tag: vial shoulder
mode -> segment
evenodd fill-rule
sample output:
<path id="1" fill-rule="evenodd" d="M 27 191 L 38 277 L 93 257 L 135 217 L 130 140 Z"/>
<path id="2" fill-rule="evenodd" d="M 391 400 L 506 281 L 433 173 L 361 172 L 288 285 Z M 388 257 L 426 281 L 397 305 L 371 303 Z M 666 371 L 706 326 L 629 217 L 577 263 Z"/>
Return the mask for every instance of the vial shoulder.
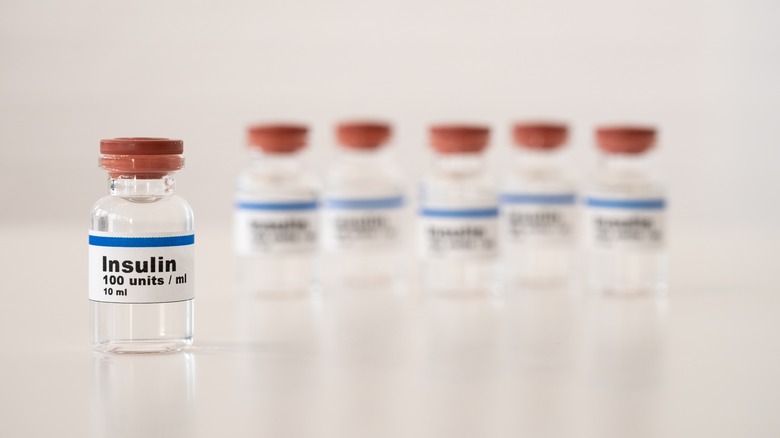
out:
<path id="1" fill-rule="evenodd" d="M 572 179 L 560 170 L 545 169 L 535 170 L 520 169 L 515 171 L 509 171 L 503 175 L 500 184 L 501 192 L 522 193 L 535 194 L 572 193 L 576 191 L 576 186 Z"/>
<path id="2" fill-rule="evenodd" d="M 320 183 L 314 175 L 303 170 L 278 172 L 261 169 L 249 169 L 239 174 L 236 183 L 236 190 L 237 196 L 260 197 L 269 196 L 273 198 L 278 197 L 315 198 L 319 190 Z"/>
<path id="3" fill-rule="evenodd" d="M 422 205 L 429 206 L 453 208 L 488 207 L 496 205 L 498 201 L 498 186 L 495 180 L 485 173 L 469 174 L 467 178 L 463 174 L 455 175 L 434 171 L 425 176 L 421 181 L 419 187 L 419 198 Z"/>
<path id="4" fill-rule="evenodd" d="M 357 197 L 376 196 L 391 196 L 403 194 L 404 189 L 404 179 L 399 169 L 390 162 L 362 163 L 358 164 L 347 162 L 337 162 L 326 171 L 324 182 L 324 191 L 330 196 L 353 196 Z"/>
<path id="5" fill-rule="evenodd" d="M 238 176 L 238 181 L 244 181 L 248 183 L 265 183 L 270 182 L 272 183 L 290 181 L 302 181 L 315 179 L 312 173 L 306 168 L 300 164 L 280 163 L 276 166 L 271 163 L 264 163 L 260 165 L 257 164 L 250 166 L 241 172 Z"/>
<path id="6" fill-rule="evenodd" d="M 442 190 L 495 190 L 497 186 L 496 180 L 486 171 L 454 171 L 434 168 L 423 177 L 421 184 L 431 188 L 438 188 Z"/>
<path id="7" fill-rule="evenodd" d="M 188 231 L 194 229 L 194 213 L 188 202 L 180 196 L 174 194 L 160 197 L 133 197 L 107 196 L 100 199 L 93 205 L 91 216 L 91 229 L 99 231 L 132 232 L 161 232 Z"/>
<path id="8" fill-rule="evenodd" d="M 636 198 L 640 199 L 655 198 L 661 198 L 665 197 L 666 189 L 665 185 L 657 178 L 651 174 L 641 173 L 624 173 L 603 172 L 595 174 L 588 184 L 586 190 L 587 194 L 593 196 L 607 196 L 621 198 Z"/>
<path id="9" fill-rule="evenodd" d="M 172 194 L 161 196 L 121 196 L 111 195 L 105 196 L 97 200 L 93 206 L 93 212 L 104 211 L 108 212 L 130 208 L 135 209 L 157 209 L 161 208 L 180 209 L 183 211 L 191 211 L 191 207 L 187 201 L 182 197 L 176 194 Z"/>

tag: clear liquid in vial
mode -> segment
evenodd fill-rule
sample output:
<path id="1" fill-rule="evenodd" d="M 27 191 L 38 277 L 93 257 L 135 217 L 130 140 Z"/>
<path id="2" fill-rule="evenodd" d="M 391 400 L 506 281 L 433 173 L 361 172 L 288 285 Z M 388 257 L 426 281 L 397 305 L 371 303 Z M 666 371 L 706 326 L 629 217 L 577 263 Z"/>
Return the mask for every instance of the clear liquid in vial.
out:
<path id="1" fill-rule="evenodd" d="M 119 353 L 136 353 L 176 351 L 190 346 L 193 340 L 194 300 L 165 303 L 131 304 L 91 301 L 92 343 L 95 350 Z M 96 203 L 92 211 L 91 230 L 126 235 L 130 234 L 137 235 L 178 232 L 192 232 L 194 228 L 194 217 L 191 209 L 185 200 L 173 193 L 173 177 L 167 176 L 160 179 L 111 179 L 112 195 L 103 198 Z"/>

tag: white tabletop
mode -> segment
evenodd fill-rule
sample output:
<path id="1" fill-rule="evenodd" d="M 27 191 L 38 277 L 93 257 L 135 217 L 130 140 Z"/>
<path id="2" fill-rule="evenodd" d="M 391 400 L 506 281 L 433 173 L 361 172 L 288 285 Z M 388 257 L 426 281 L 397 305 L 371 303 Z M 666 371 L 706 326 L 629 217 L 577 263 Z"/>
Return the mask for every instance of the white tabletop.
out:
<path id="1" fill-rule="evenodd" d="M 329 291 L 308 300 L 241 301 L 236 294 L 228 231 L 215 228 L 198 230 L 196 342 L 189 352 L 163 355 L 107 355 L 92 352 L 88 339 L 89 308 L 86 293 L 86 231 L 76 226 L 47 227 L 30 225 L 2 227 L 2 288 L 5 300 L 0 313 L 0 436 L 212 437 L 217 436 L 418 437 L 518 437 L 775 436 L 780 433 L 780 338 L 777 320 L 780 297 L 772 276 L 775 251 L 768 242 L 745 242 L 745 236 L 721 235 L 716 245 L 705 233 L 678 239 L 672 249 L 672 279 L 669 299 L 613 299 L 583 295 L 576 290 L 508 291 L 501 297 L 456 300 L 428 297 L 413 288 Z"/>

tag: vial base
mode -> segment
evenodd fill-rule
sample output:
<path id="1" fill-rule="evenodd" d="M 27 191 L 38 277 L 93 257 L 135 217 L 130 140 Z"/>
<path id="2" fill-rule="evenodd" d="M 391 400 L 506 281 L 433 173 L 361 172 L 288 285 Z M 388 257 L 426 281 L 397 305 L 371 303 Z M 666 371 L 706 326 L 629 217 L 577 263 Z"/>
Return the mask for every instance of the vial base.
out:
<path id="1" fill-rule="evenodd" d="M 441 296 L 463 297 L 474 296 L 483 296 L 491 294 L 495 291 L 496 267 L 494 259 L 482 260 L 428 260 L 423 263 L 421 277 L 422 286 L 426 292 Z"/>
<path id="2" fill-rule="evenodd" d="M 179 351 L 192 345 L 193 335 L 194 299 L 180 302 L 153 304 L 126 304 L 91 302 L 92 324 L 92 344 L 94 349 L 101 352 L 122 353 L 157 353 Z"/>
<path id="3" fill-rule="evenodd" d="M 662 295 L 667 292 L 666 252 L 658 250 L 634 250 L 630 251 L 610 250 L 592 250 L 589 255 L 587 279 L 587 286 L 589 290 L 608 295 L 625 296 Z"/>
<path id="4" fill-rule="evenodd" d="M 521 247 L 507 249 L 502 262 L 502 282 L 505 287 L 511 287 L 556 288 L 568 284 L 571 279 L 573 251 L 569 245 L 525 245 Z"/>
<path id="5" fill-rule="evenodd" d="M 243 295 L 258 298 L 282 299 L 287 298 L 298 298 L 306 296 L 312 289 L 315 282 L 315 273 L 313 256 L 309 254 L 297 255 L 271 256 L 243 256 L 238 258 L 237 262 L 238 290 Z"/>

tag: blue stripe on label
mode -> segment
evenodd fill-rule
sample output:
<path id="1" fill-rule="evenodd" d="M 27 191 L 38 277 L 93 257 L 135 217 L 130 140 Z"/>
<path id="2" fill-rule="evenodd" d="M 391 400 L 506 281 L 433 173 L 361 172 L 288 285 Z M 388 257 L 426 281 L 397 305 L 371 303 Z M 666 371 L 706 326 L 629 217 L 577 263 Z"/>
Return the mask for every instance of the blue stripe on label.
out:
<path id="1" fill-rule="evenodd" d="M 585 204 L 590 207 L 610 208 L 621 209 L 664 209 L 666 204 L 664 199 L 627 200 L 592 198 L 587 198 Z"/>
<path id="2" fill-rule="evenodd" d="M 464 210 L 433 209 L 428 208 L 424 208 L 420 210 L 420 215 L 425 217 L 446 218 L 486 218 L 497 217 L 499 212 L 499 208 L 488 208 Z"/>
<path id="3" fill-rule="evenodd" d="M 178 236 L 146 237 L 119 237 L 101 236 L 89 235 L 89 245 L 95 246 L 110 247 L 166 247 L 190 245 L 194 244 L 194 234 L 190 235 Z"/>
<path id="4" fill-rule="evenodd" d="M 325 208 L 340 209 L 382 209 L 399 208 L 403 206 L 404 200 L 402 196 L 398 196 L 397 197 L 370 199 L 326 199 L 323 203 Z"/>
<path id="5" fill-rule="evenodd" d="M 317 208 L 318 204 L 316 201 L 305 201 L 303 202 L 237 202 L 234 206 L 238 209 L 256 210 L 279 211 L 296 211 L 313 210 Z"/>
<path id="6" fill-rule="evenodd" d="M 576 203 L 576 194 L 555 194 L 551 195 L 543 194 L 516 194 L 504 193 L 506 194 L 501 194 L 500 199 L 502 203 L 511 204 L 526 204 L 549 205 L 568 205 Z"/>

